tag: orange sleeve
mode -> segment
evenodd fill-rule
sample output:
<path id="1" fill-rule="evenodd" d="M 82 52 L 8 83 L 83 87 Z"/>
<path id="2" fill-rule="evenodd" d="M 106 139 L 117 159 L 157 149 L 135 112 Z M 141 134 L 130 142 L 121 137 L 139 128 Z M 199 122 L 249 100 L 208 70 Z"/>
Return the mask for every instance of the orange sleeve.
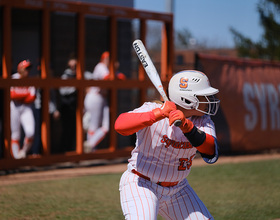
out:
<path id="1" fill-rule="evenodd" d="M 18 90 L 12 89 L 11 88 L 10 95 L 12 100 L 23 100 L 26 96 L 27 94 L 26 93 L 18 92 L 16 91 Z"/>
<path id="2" fill-rule="evenodd" d="M 109 80 L 110 78 L 110 73 L 109 73 L 102 79 L 105 80 Z"/>
<path id="3" fill-rule="evenodd" d="M 10 95 L 12 100 L 16 100 L 20 101 L 24 103 L 30 103 L 34 101 L 36 97 L 36 94 L 32 92 L 30 92 L 28 88 L 22 87 L 12 87 L 10 91 Z"/>
<path id="4" fill-rule="evenodd" d="M 131 113 L 133 112 L 127 113 L 122 113 L 117 119 L 115 123 L 115 130 L 122 135 L 127 136 L 132 134 L 144 128 L 153 124 L 156 120 L 154 113 L 151 110 L 150 112 L 136 113 Z"/>
<path id="5" fill-rule="evenodd" d="M 206 137 L 204 141 L 201 145 L 196 147 L 199 152 L 205 154 L 210 155 L 210 156 L 215 154 L 215 141 L 214 137 L 208 134 L 206 134 Z"/>
<path id="6" fill-rule="evenodd" d="M 35 100 L 36 96 L 36 95 L 29 94 L 24 98 L 23 102 L 29 104 L 27 103 L 31 103 Z"/>

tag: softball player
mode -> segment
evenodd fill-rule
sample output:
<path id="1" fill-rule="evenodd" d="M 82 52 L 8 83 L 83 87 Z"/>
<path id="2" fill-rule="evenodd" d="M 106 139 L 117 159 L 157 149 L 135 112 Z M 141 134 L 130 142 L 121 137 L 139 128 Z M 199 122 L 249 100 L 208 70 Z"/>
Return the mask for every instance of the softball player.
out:
<path id="1" fill-rule="evenodd" d="M 167 101 L 163 104 L 154 102 L 146 102 L 140 107 L 134 110 L 120 115 L 115 122 L 115 128 L 117 132 L 123 135 L 130 135 L 136 132 L 137 139 L 135 147 L 129 160 L 128 169 L 122 175 L 119 186 L 121 203 L 122 208 L 125 219 L 157 219 L 158 214 L 162 216 L 166 219 L 213 219 L 210 213 L 189 184 L 186 178 L 190 172 L 193 160 L 197 151 L 201 154 L 205 162 L 210 163 L 216 162 L 218 158 L 218 148 L 217 144 L 214 124 L 209 115 L 215 115 L 218 109 L 220 101 L 213 96 L 219 91 L 211 86 L 207 77 L 204 73 L 197 71 L 191 70 L 189 71 L 182 71 L 174 75 L 169 82 L 169 96 L 171 101 Z M 177 120 L 181 120 L 182 124 L 179 128 L 172 124 Z"/>
<path id="2" fill-rule="evenodd" d="M 97 145 L 97 144 L 101 142 L 109 130 L 109 107 L 106 99 L 107 91 L 98 87 L 90 87 L 87 91 L 84 102 L 85 109 L 90 115 L 90 120 L 87 133 L 87 139 L 84 143 L 84 152 L 92 152 Z M 90 79 L 97 80 L 105 80 L 109 78 L 109 68 L 108 70 L 109 62 L 109 52 L 105 51 L 101 56 L 100 62 L 96 66 L 93 71 L 92 78 Z"/>
<path id="3" fill-rule="evenodd" d="M 16 159 L 25 158 L 27 153 L 30 149 L 32 145 L 33 141 L 35 126 L 35 122 L 33 112 L 31 107 L 31 103 L 35 100 L 36 96 L 36 91 L 35 87 L 11 87 L 10 92 L 11 100 L 10 104 L 11 114 L 11 155 Z M 28 77 L 30 70 L 31 66 L 31 62 L 27 60 L 22 60 L 18 65 L 17 70 L 18 72 L 12 75 L 12 79 L 18 79 Z M 21 125 L 22 125 L 25 135 L 24 143 L 21 149 L 20 147 Z"/>

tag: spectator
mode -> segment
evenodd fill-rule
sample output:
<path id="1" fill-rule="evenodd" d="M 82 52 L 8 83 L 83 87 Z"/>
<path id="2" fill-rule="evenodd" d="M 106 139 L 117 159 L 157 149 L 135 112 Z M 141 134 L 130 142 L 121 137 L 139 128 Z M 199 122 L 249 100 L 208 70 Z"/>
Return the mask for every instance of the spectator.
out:
<path id="1" fill-rule="evenodd" d="M 84 152 L 92 152 L 98 144 L 102 141 L 109 130 L 109 107 L 107 101 L 107 90 L 97 87 L 91 87 L 87 89 L 87 93 L 85 97 L 84 103 L 85 109 L 90 115 L 90 119 L 87 134 L 87 139 L 84 143 Z M 95 67 L 91 79 L 96 80 L 104 80 L 109 79 L 109 68 L 108 70 L 109 65 L 110 57 L 109 59 L 110 54 L 106 50 L 101 56 L 100 61 Z"/>
<path id="2" fill-rule="evenodd" d="M 75 150 L 76 146 L 76 114 L 77 96 L 77 92 L 75 87 L 63 87 L 59 89 L 61 100 L 61 102 L 60 113 L 62 125 L 62 151 L 71 151 Z M 77 60 L 74 58 L 70 58 L 68 62 L 68 66 L 61 77 L 63 79 L 75 79 L 76 77 L 76 68 Z"/>
<path id="3" fill-rule="evenodd" d="M 119 61 L 116 61 L 115 64 L 115 75 L 118 80 L 125 80 L 126 79 L 126 75 L 123 73 L 119 71 L 120 64 Z"/>
<path id="4" fill-rule="evenodd" d="M 17 159 L 25 158 L 32 145 L 34 137 L 35 127 L 35 122 L 34 117 L 31 106 L 31 103 L 33 103 L 36 97 L 36 91 L 35 87 L 11 87 L 10 92 L 11 100 L 10 104 L 11 112 L 11 153 L 14 158 Z M 12 77 L 14 79 L 20 79 L 28 77 L 30 70 L 32 66 L 31 62 L 28 60 L 22 60 L 18 65 L 17 69 L 17 73 L 13 74 Z M 22 125 L 25 135 L 24 142 L 22 148 L 20 147 L 21 127 Z"/>

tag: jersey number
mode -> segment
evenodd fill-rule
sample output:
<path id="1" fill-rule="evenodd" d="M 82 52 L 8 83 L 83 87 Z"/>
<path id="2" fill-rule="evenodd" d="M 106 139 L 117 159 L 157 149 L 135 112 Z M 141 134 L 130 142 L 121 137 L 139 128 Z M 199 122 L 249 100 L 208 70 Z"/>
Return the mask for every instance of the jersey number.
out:
<path id="1" fill-rule="evenodd" d="M 179 158 L 180 165 L 178 167 L 178 171 L 185 171 L 185 170 L 190 168 L 192 165 L 192 161 L 195 155 L 195 154 L 193 155 L 189 158 Z"/>

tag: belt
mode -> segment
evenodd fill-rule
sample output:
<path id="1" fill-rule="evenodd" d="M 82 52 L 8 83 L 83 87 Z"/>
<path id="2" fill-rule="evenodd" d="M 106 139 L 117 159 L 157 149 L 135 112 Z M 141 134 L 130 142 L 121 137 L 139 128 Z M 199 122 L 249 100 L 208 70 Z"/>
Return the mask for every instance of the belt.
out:
<path id="1" fill-rule="evenodd" d="M 178 180 L 177 182 L 159 182 L 155 183 L 157 184 L 164 187 L 172 187 L 177 185 L 178 184 Z M 132 173 L 133 173 L 137 175 L 142 178 L 147 179 L 145 180 L 151 181 L 150 178 L 140 173 L 134 169 L 133 168 Z"/>

